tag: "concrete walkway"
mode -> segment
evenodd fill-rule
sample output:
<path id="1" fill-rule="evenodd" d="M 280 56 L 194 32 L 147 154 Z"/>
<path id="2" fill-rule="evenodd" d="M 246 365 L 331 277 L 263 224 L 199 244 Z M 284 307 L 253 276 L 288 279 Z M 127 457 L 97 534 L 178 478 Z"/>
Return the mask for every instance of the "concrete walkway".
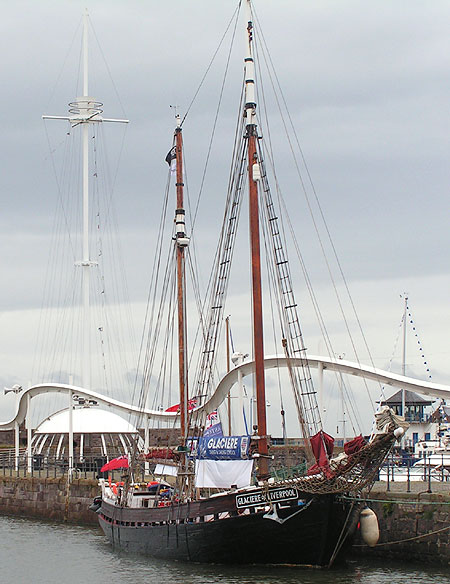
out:
<path id="1" fill-rule="evenodd" d="M 389 481 L 389 492 L 388 488 L 387 482 L 383 481 L 377 481 L 370 492 L 377 493 L 390 492 L 393 493 L 408 493 L 408 487 L 407 482 L 399 481 Z M 442 482 L 438 481 L 431 481 L 431 492 L 443 494 L 450 495 L 450 482 L 446 481 Z M 423 493 L 428 492 L 428 482 L 424 481 L 411 481 L 409 485 L 409 493 Z"/>

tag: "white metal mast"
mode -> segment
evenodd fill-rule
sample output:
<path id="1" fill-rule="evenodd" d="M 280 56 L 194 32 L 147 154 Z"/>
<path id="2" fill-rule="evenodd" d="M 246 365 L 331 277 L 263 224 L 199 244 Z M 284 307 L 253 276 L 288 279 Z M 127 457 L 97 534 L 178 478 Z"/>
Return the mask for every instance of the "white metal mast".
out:
<path id="1" fill-rule="evenodd" d="M 87 9 L 83 16 L 83 95 L 74 101 L 69 103 L 69 116 L 54 116 L 44 115 L 42 119 L 53 119 L 68 120 L 73 128 L 81 124 L 82 131 L 82 202 L 83 234 L 82 259 L 75 264 L 82 268 L 83 309 L 82 340 L 82 384 L 85 389 L 90 389 L 90 356 L 91 352 L 90 341 L 90 269 L 98 264 L 90 259 L 89 232 L 89 124 L 104 122 L 111 122 L 128 123 L 127 119 L 111 119 L 102 117 L 102 103 L 89 96 L 88 45 L 88 14 Z M 72 392 L 69 392 L 69 477 L 71 476 L 73 465 L 73 399 Z"/>
<path id="2" fill-rule="evenodd" d="M 407 321 L 407 313 L 408 297 L 406 292 L 404 295 L 404 303 L 403 326 L 403 338 L 402 361 L 402 375 L 405 376 L 406 374 L 406 343 Z M 406 400 L 405 389 L 401 389 L 402 405 L 402 416 L 406 417 Z"/>
<path id="3" fill-rule="evenodd" d="M 83 290 L 83 341 L 82 380 L 84 388 L 90 388 L 90 295 L 90 268 L 96 264 L 90 261 L 89 236 L 89 124 L 82 121 L 82 140 L 83 204 L 83 253 L 81 263 L 82 268 Z M 88 100 L 88 30 L 87 9 L 83 16 L 83 94 L 84 102 L 80 104 L 81 108 L 84 106 L 84 112 L 86 116 L 89 113 L 87 108 L 91 104 Z"/>
<path id="4" fill-rule="evenodd" d="M 82 267 L 83 281 L 83 335 L 82 384 L 86 389 L 90 389 L 90 300 L 89 296 L 90 288 L 90 269 L 98 264 L 90 259 L 89 232 L 89 125 L 94 123 L 111 122 L 128 123 L 129 120 L 102 118 L 102 103 L 89 96 L 88 47 L 88 15 L 87 9 L 83 16 L 83 95 L 74 101 L 69 103 L 69 116 L 54 116 L 44 115 L 42 119 L 53 119 L 68 120 L 73 128 L 81 124 L 82 131 L 82 172 L 83 236 L 82 259 L 75 264 Z"/>

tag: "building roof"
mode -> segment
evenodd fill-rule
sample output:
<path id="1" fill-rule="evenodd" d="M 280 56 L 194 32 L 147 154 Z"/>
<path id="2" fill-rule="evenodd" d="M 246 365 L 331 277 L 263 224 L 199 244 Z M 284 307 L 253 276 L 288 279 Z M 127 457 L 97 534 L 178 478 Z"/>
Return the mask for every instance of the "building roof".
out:
<path id="1" fill-rule="evenodd" d="M 77 407 L 73 409 L 73 415 L 72 422 L 73 432 L 77 434 L 100 434 L 104 433 L 115 434 L 132 434 L 137 433 L 137 429 L 126 420 L 110 410 L 104 410 L 96 406 L 93 407 Z M 68 433 L 69 429 L 69 409 L 67 408 L 56 413 L 50 416 L 37 427 L 35 433 L 38 434 L 51 434 Z"/>
<path id="2" fill-rule="evenodd" d="M 427 406 L 432 405 L 433 402 L 412 391 L 405 390 L 405 405 L 418 405 Z M 381 405 L 402 405 L 402 390 L 399 390 L 393 395 L 385 401 L 380 401 Z"/>

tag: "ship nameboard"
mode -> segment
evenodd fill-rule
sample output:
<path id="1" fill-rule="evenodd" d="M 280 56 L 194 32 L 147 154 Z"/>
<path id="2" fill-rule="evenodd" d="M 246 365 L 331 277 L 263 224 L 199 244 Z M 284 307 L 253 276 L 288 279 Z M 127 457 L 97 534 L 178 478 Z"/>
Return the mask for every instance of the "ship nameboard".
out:
<path id="1" fill-rule="evenodd" d="M 266 505 L 270 503 L 289 501 L 298 499 L 299 495 L 297 489 L 293 487 L 283 487 L 281 488 L 271 489 L 265 492 L 261 490 L 256 490 L 249 493 L 236 494 L 236 505 L 237 509 L 255 506 Z"/>

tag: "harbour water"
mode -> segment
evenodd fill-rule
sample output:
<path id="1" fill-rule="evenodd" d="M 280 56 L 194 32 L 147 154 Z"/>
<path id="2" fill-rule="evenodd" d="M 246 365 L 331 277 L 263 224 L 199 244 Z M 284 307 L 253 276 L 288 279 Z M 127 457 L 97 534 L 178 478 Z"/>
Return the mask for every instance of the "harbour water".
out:
<path id="1" fill-rule="evenodd" d="M 106 582 L 110 584 L 149 584 L 165 582 L 172 584 L 197 584 L 210 583 L 233 584 L 392 584 L 450 584 L 450 574 L 447 568 L 398 563 L 390 561 L 351 560 L 345 568 L 324 571 L 295 568 L 261 567 L 248 566 L 236 567 L 194 565 L 162 561 L 119 553 L 112 550 L 98 529 L 9 517 L 0 517 L 0 584 L 79 584 L 85 582 Z"/>

